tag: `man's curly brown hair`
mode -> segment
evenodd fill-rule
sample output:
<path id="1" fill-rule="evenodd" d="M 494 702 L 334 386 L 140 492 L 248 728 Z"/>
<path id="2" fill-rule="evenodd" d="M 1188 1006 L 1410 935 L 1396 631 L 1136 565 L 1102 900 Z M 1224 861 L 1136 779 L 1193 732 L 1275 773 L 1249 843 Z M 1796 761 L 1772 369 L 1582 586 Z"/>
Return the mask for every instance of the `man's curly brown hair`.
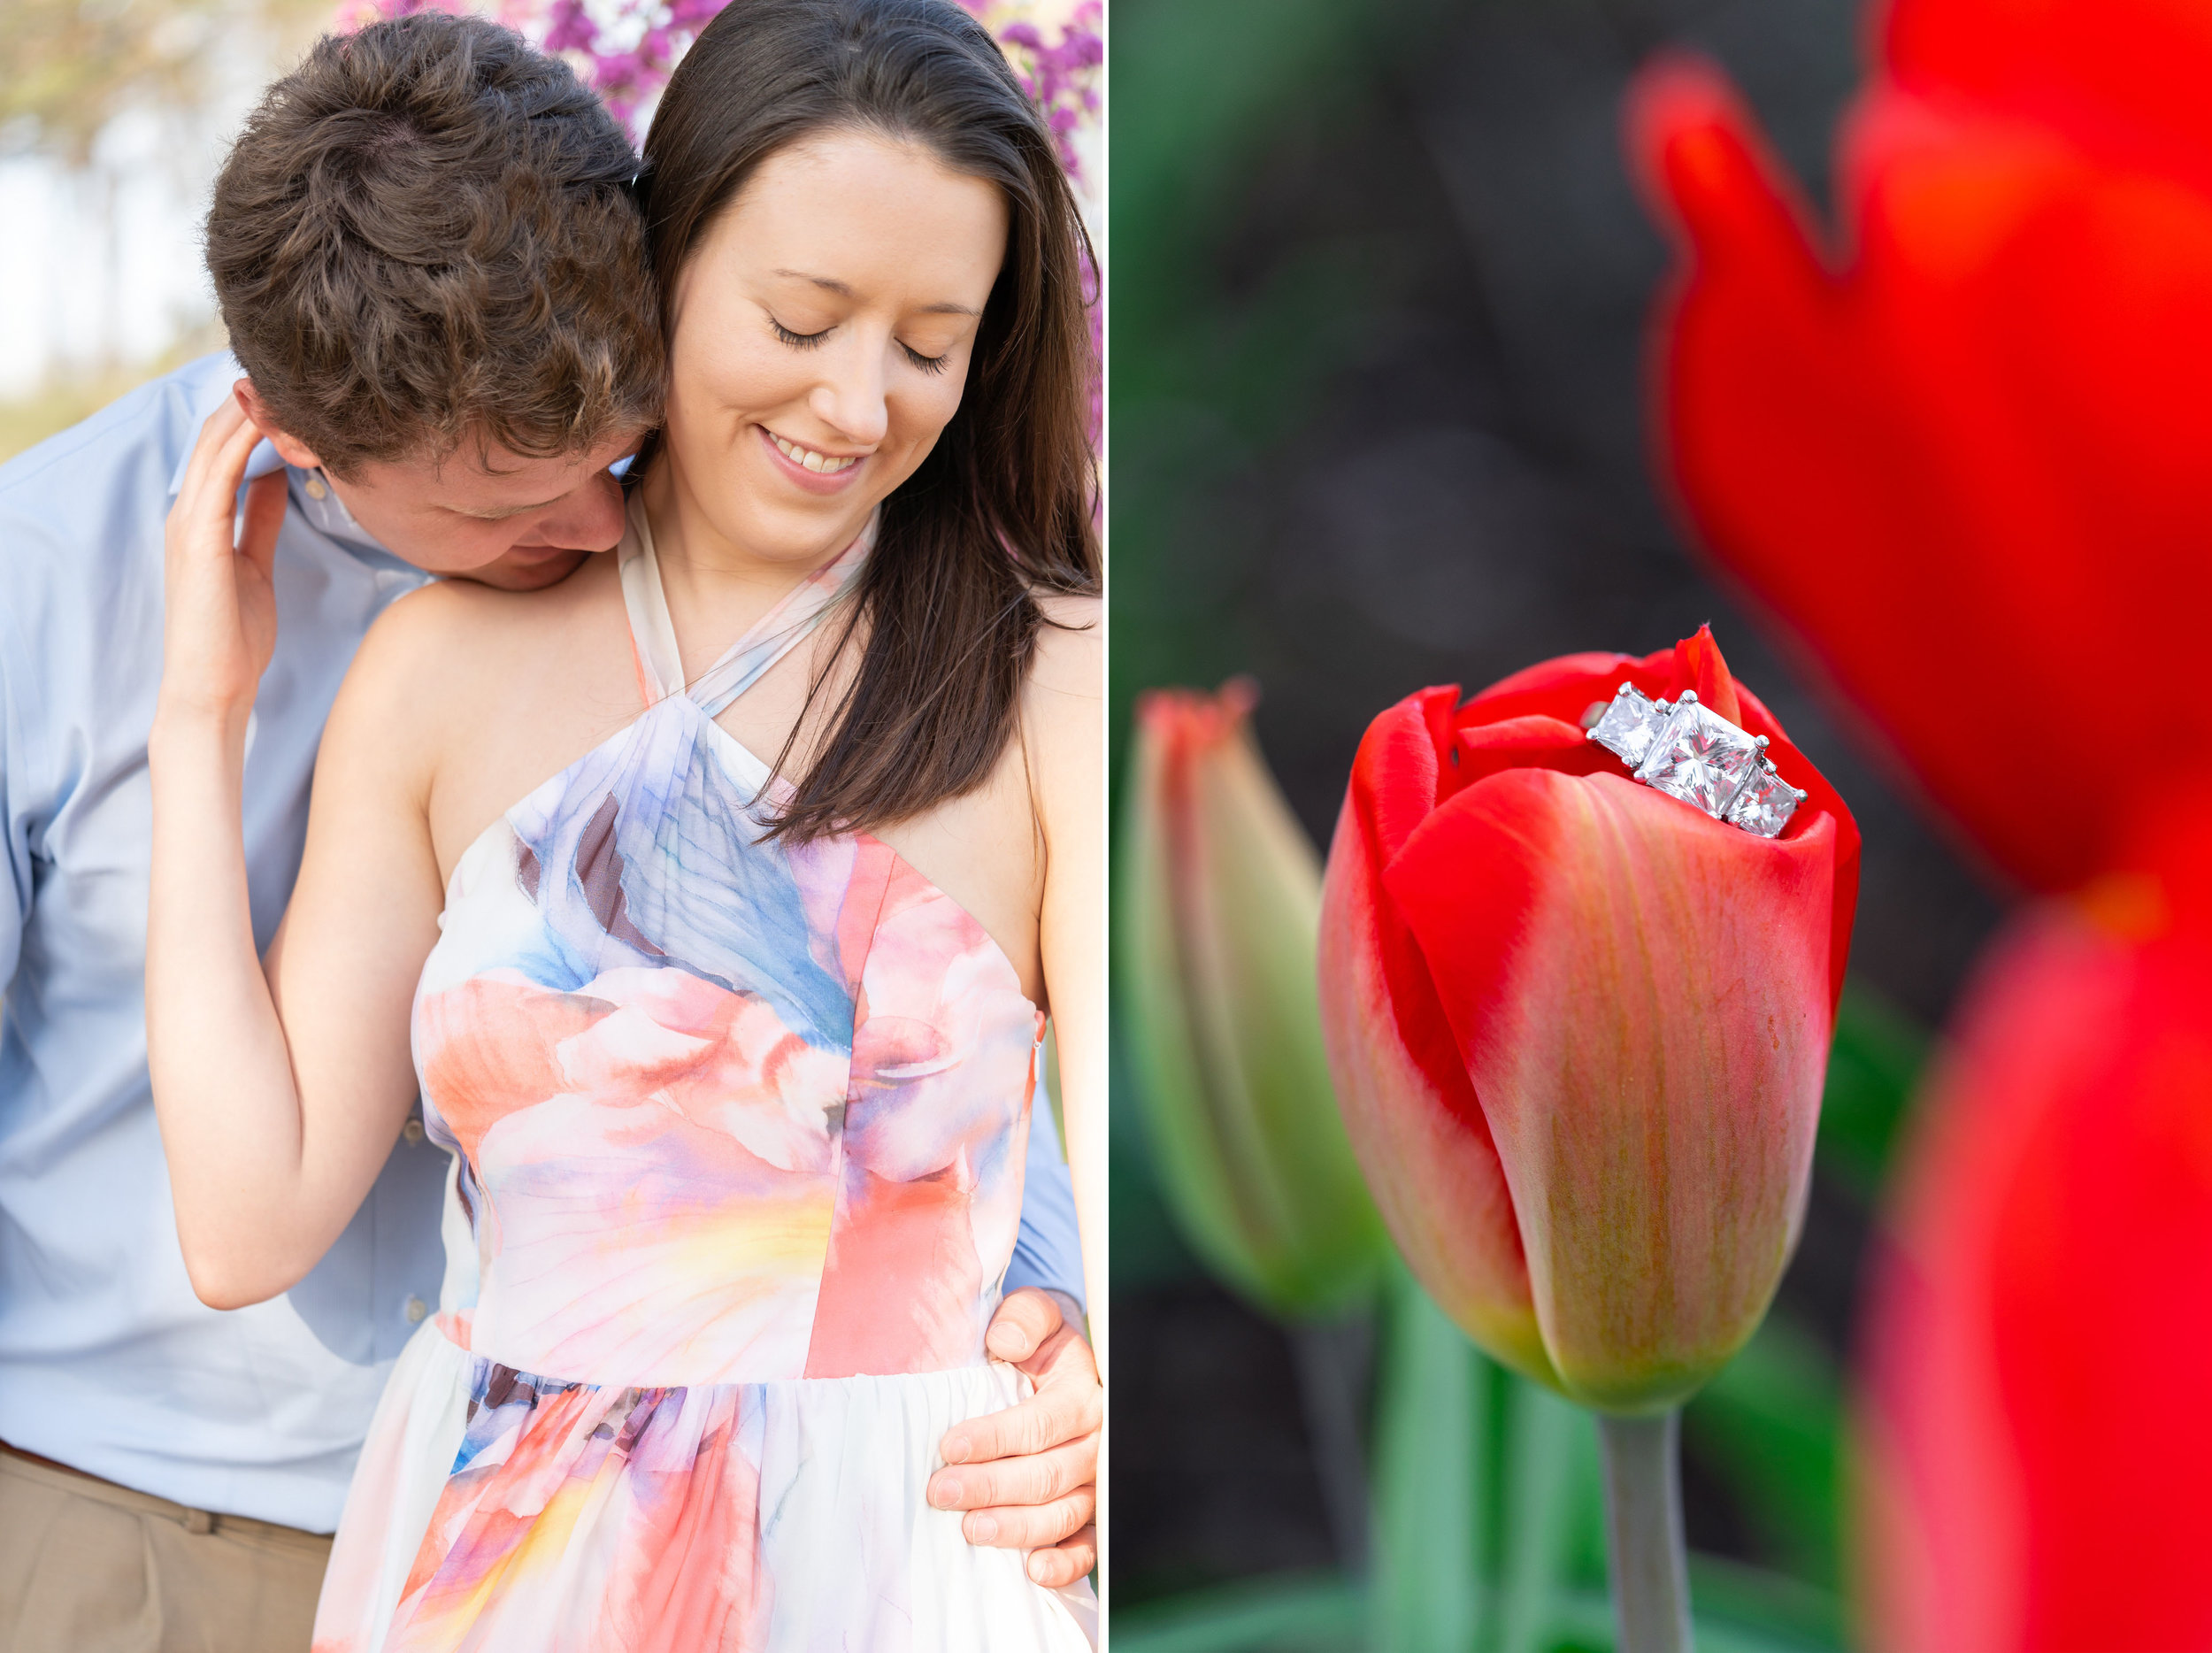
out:
<path id="1" fill-rule="evenodd" d="M 206 258 L 233 350 L 275 421 L 343 478 L 366 462 L 449 455 L 466 441 L 538 458 L 573 453 L 657 423 L 664 388 L 658 305 L 632 183 L 638 163 L 620 127 L 567 66 L 483 19 L 426 12 L 323 39 L 255 108 L 218 179 L 207 225 Z"/>

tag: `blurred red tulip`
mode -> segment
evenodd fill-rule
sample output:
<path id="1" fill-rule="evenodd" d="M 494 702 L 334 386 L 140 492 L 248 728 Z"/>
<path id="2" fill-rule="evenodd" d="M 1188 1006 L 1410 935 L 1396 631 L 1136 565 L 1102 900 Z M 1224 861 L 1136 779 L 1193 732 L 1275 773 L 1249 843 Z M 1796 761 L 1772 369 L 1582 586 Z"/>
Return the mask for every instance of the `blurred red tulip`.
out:
<path id="1" fill-rule="evenodd" d="M 2212 1410 L 2205 1403 L 2212 1359 L 2212 933 L 2200 893 L 2194 914 L 2141 898 L 2104 903 L 2126 926 L 2163 930 L 2151 940 L 2125 940 L 2055 906 L 2029 915 L 1999 948 L 1970 994 L 1948 1057 L 1935 1077 L 1873 1278 L 1864 1332 L 1866 1481 L 1858 1523 L 1870 1646 L 1879 1653 L 2204 1653 L 2212 1648 L 2212 1592 L 2205 1588 L 2212 1537 Z M 2197 830 L 2195 849 L 2212 866 L 2212 832 Z"/>
<path id="2" fill-rule="evenodd" d="M 2200 691 L 2201 619 L 2212 606 L 2212 7 L 2195 0 L 1899 0 L 1884 19 L 1881 68 L 1847 122 L 1838 151 L 1839 246 L 1831 250 L 1725 81 L 1703 64 L 1671 58 L 1646 71 L 1630 98 L 1630 148 L 1679 248 L 1679 274 L 1655 338 L 1661 465 L 1707 546 L 1901 758 L 1921 787 L 1997 864 L 2034 888 L 2071 889 L 2106 863 L 2142 788 L 2183 766 L 2212 767 L 2212 748 L 2168 734 Z"/>
<path id="3" fill-rule="evenodd" d="M 1848 811 L 1758 702 L 1733 683 L 1709 633 L 1649 657 L 1575 655 L 1531 667 L 1461 705 L 1455 687 L 1425 690 L 1379 716 L 1363 741 L 1331 853 L 1323 900 L 1320 965 L 1324 1028 L 1351 1141 L 1405 1259 L 1439 1304 L 1498 1359 L 1586 1404 L 1618 1411 L 1657 1410 L 1683 1399 L 1740 1348 L 1764 1313 L 1802 1219 L 1823 1074 L 1855 899 L 1859 838 Z M 1623 682 L 1673 700 L 1693 687 L 1706 706 L 1763 735 L 1782 775 L 1810 794 L 1779 838 L 1761 838 L 1631 779 L 1618 757 L 1585 739 L 1584 719 Z"/>

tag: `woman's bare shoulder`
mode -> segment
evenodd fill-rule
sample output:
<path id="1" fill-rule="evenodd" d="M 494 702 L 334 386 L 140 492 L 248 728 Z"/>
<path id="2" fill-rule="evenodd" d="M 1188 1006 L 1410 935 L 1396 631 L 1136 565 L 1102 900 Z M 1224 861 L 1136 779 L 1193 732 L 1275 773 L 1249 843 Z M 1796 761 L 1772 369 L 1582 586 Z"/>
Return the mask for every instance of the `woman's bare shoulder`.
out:
<path id="1" fill-rule="evenodd" d="M 526 593 L 502 591 L 459 579 L 437 579 L 393 602 L 372 626 L 346 675 L 334 719 L 350 712 L 349 722 L 365 717 L 383 731 L 384 738 L 409 742 L 434 759 L 446 733 L 481 725 L 483 714 L 520 693 L 553 666 L 593 594 L 589 587 L 599 573 L 588 564 L 555 588 Z"/>
<path id="2" fill-rule="evenodd" d="M 1051 834 L 1055 819 L 1068 811 L 1088 808 L 1104 750 L 1103 714 L 1106 663 L 1102 604 L 1095 597 L 1056 594 L 1039 596 L 1048 623 L 1039 629 L 1022 705 L 1023 745 L 1029 765 L 1033 804 Z"/>
<path id="3" fill-rule="evenodd" d="M 1041 593 L 1035 597 L 1045 620 L 1036 635 L 1029 677 L 1033 716 L 1062 716 L 1070 709 L 1058 703 L 1089 703 L 1088 708 L 1076 715 L 1093 716 L 1104 692 L 1105 651 L 1103 602 L 1097 596 L 1060 593 Z"/>

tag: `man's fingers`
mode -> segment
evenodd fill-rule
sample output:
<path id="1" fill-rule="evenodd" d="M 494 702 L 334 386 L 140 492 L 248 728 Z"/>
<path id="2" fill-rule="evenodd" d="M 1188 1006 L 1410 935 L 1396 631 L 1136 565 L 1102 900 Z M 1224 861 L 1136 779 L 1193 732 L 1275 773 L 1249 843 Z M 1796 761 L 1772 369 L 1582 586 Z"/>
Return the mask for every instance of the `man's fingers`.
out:
<path id="1" fill-rule="evenodd" d="M 1095 1488 L 1086 1485 L 1045 1504 L 995 1507 L 972 1511 L 963 1518 L 963 1534 L 972 1545 L 1033 1549 L 1056 1544 L 1082 1529 L 1091 1519 L 1095 1509 Z"/>
<path id="2" fill-rule="evenodd" d="M 1088 1574 L 1096 1565 L 1096 1526 L 1087 1524 L 1078 1532 L 1055 1546 L 1036 1549 L 1028 1558 L 1027 1572 L 1033 1581 L 1048 1588 L 1061 1588 Z"/>
<path id="3" fill-rule="evenodd" d="M 932 1505 L 943 1509 L 979 1510 L 1003 1504 L 1041 1505 L 1095 1480 L 1099 1438 L 1094 1434 L 1041 1452 L 941 1470 L 931 1477 L 926 1494 Z"/>
<path id="4" fill-rule="evenodd" d="M 994 1358 L 1017 1364 L 1030 1357 L 1064 1323 L 1060 1305 L 1042 1290 L 1026 1287 L 1010 1295 L 1002 1301 L 987 1330 L 986 1349 Z"/>
<path id="5" fill-rule="evenodd" d="M 1087 1385 L 1071 1382 L 1040 1388 L 1032 1398 L 1003 1411 L 965 1420 L 947 1432 L 941 1441 L 940 1451 L 947 1465 L 972 1465 L 1032 1455 L 1090 1434 L 1100 1426 L 1103 1395 L 1094 1377 Z"/>
<path id="6" fill-rule="evenodd" d="M 288 479 L 285 472 L 274 471 L 248 484 L 243 530 L 237 549 L 266 576 L 272 573 L 275 544 L 285 517 L 288 503 Z"/>

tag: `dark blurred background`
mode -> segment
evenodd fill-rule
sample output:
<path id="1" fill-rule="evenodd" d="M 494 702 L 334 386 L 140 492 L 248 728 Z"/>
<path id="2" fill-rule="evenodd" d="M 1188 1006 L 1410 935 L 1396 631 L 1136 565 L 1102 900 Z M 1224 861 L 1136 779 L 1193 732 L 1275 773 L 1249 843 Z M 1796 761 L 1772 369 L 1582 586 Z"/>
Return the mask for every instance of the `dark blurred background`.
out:
<path id="1" fill-rule="evenodd" d="M 1112 668 L 1118 739 L 1143 687 L 1257 677 L 1259 743 L 1317 844 L 1325 848 L 1359 736 L 1374 712 L 1424 685 L 1455 681 L 1470 692 L 1544 657 L 1586 649 L 1651 652 L 1710 620 L 1731 663 L 1852 803 L 1864 833 L 1865 865 L 1850 984 L 1853 1041 L 1832 1080 L 1807 1233 L 1761 1343 L 1686 1419 L 1686 1496 L 1692 1548 L 1836 1588 L 1836 1413 L 1877 1184 L 1910 1070 L 1996 915 L 1987 886 L 1908 808 L 1890 774 L 1845 737 L 1733 595 L 1694 557 L 1653 476 L 1643 374 L 1648 319 L 1669 260 L 1624 164 L 1619 111 L 1628 75 L 1655 50 L 1687 47 L 1722 62 L 1824 211 L 1832 133 L 1862 73 L 1865 19 L 1852 0 L 1113 0 L 1110 21 L 1110 442 Z M 1343 1560 L 1316 1472 L 1289 1341 L 1198 1272 L 1159 1203 L 1121 1063 L 1113 1110 L 1115 1613 L 1224 1580 L 1330 1567 Z M 1785 1485 L 1769 1472 L 1793 1451 L 1824 1457 Z"/>

